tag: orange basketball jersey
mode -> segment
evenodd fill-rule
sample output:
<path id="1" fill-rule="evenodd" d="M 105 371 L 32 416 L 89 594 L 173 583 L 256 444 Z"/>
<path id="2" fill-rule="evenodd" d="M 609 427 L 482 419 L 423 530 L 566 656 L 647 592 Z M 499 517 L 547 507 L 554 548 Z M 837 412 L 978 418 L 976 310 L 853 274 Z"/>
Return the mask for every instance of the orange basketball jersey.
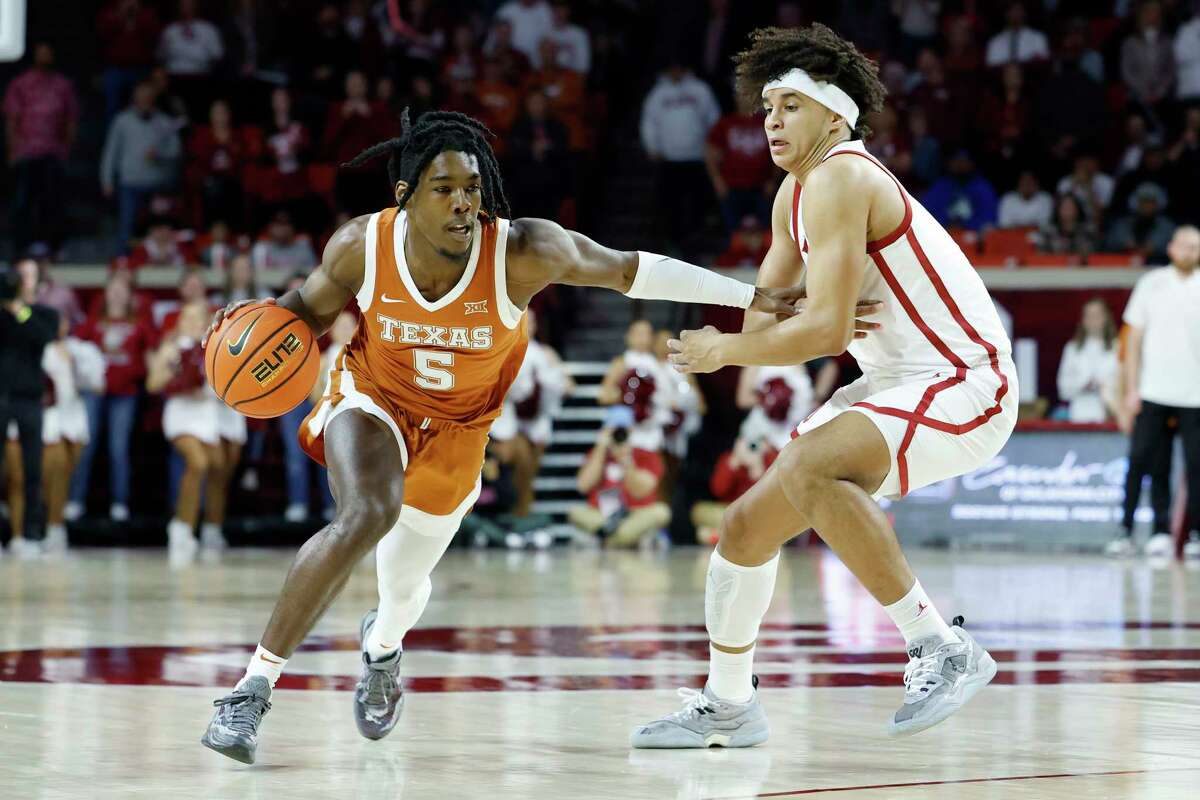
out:
<path id="1" fill-rule="evenodd" d="M 394 208 L 372 215 L 366 234 L 366 267 L 363 285 L 357 297 L 361 315 L 356 334 L 343 353 L 343 367 L 352 373 L 359 388 L 380 395 L 410 415 L 488 428 L 501 411 L 504 398 L 521 365 L 527 344 L 523 312 L 508 299 L 505 262 L 509 220 L 481 220 L 462 279 L 443 297 L 431 302 L 418 291 L 403 254 L 407 214 Z"/>
<path id="2" fill-rule="evenodd" d="M 522 363 L 528 342 L 524 313 L 508 298 L 505 259 L 509 220 L 481 218 L 463 276 L 445 296 L 430 302 L 417 289 L 404 257 L 406 214 L 394 208 L 373 214 L 367 224 L 364 280 L 357 299 L 361 314 L 355 334 L 336 359 L 324 397 L 300 427 L 299 438 L 304 449 L 316 460 L 325 464 L 324 428 L 341 411 L 356 407 L 385 421 L 400 443 L 406 469 L 405 503 L 431 514 L 446 515 L 473 499 L 489 430 L 502 408 L 503 400 Z"/>

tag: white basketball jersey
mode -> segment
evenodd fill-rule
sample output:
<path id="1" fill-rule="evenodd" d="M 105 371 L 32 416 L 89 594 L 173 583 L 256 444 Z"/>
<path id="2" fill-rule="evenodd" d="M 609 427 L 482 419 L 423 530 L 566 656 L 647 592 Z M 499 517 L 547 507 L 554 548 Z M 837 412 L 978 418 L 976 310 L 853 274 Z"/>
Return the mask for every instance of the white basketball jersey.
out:
<path id="1" fill-rule="evenodd" d="M 882 239 L 868 243 L 866 257 L 870 260 L 859 298 L 882 300 L 885 308 L 871 319 L 882 324 L 882 329 L 850 344 L 849 351 L 869 378 L 889 378 L 930 373 L 945 368 L 988 368 L 1011 358 L 1011 345 L 988 293 L 972 264 L 947 232 L 865 148 L 861 141 L 847 141 L 832 148 L 825 158 L 845 154 L 868 159 L 890 176 L 904 199 L 906 210 L 901 226 Z M 789 229 L 806 264 L 809 246 L 804 234 L 802 211 L 802 186 L 795 185 Z"/>

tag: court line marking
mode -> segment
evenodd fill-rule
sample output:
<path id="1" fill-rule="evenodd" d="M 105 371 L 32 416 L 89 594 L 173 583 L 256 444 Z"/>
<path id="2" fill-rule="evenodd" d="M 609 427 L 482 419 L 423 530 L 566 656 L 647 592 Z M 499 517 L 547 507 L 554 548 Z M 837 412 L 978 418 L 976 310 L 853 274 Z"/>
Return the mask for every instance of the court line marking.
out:
<path id="1" fill-rule="evenodd" d="M 1139 774 L 1173 772 L 1200 772 L 1200 767 L 1178 768 L 1125 770 L 1097 772 L 1045 774 L 931 781 L 807 789 L 803 789 L 745 795 L 705 798 L 705 800 L 746 800 L 750 798 L 765 798 L 788 797 L 826 793 L 835 793 L 896 788 L 912 788 L 937 785 L 952 785 L 977 783 L 1088 777 L 1102 777 Z"/>

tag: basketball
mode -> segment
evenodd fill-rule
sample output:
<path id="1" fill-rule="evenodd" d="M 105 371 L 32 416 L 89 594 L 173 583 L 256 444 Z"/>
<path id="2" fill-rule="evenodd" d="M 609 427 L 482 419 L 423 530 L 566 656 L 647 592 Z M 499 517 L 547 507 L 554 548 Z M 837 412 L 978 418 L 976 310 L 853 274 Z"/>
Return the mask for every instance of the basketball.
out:
<path id="1" fill-rule="evenodd" d="M 289 310 L 273 304 L 253 304 L 237 310 L 210 338 L 205 353 L 206 372 L 209 384 L 220 399 L 233 409 L 246 416 L 256 418 L 277 417 L 293 409 L 308 396 L 318 377 L 320 360 L 315 341 L 307 324 Z"/>

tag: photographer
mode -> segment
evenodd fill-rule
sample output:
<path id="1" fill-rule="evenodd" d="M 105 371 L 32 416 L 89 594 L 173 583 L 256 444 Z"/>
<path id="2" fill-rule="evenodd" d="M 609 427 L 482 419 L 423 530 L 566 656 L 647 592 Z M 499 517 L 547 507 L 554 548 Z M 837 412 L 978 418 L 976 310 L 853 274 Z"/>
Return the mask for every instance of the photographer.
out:
<path id="1" fill-rule="evenodd" d="M 663 461 L 657 452 L 635 448 L 630 441 L 628 428 L 603 429 L 577 476 L 577 489 L 589 498 L 588 504 L 575 506 L 568 510 L 568 520 L 584 532 L 605 539 L 614 547 L 632 547 L 668 524 L 670 519 L 670 508 L 658 499 L 657 491 L 664 471 Z"/>
<path id="2" fill-rule="evenodd" d="M 24 476 L 25 519 L 23 532 L 14 531 L 14 537 L 22 533 L 29 542 L 40 542 L 43 537 L 43 509 L 41 504 L 43 399 L 46 389 L 46 377 L 42 368 L 43 353 L 46 346 L 56 338 L 58 330 L 58 314 L 53 309 L 32 303 L 37 287 L 36 270 L 21 274 L 5 266 L 0 269 L 0 373 L 5 378 L 0 385 L 0 431 L 6 430 L 11 420 L 17 424 Z"/>

